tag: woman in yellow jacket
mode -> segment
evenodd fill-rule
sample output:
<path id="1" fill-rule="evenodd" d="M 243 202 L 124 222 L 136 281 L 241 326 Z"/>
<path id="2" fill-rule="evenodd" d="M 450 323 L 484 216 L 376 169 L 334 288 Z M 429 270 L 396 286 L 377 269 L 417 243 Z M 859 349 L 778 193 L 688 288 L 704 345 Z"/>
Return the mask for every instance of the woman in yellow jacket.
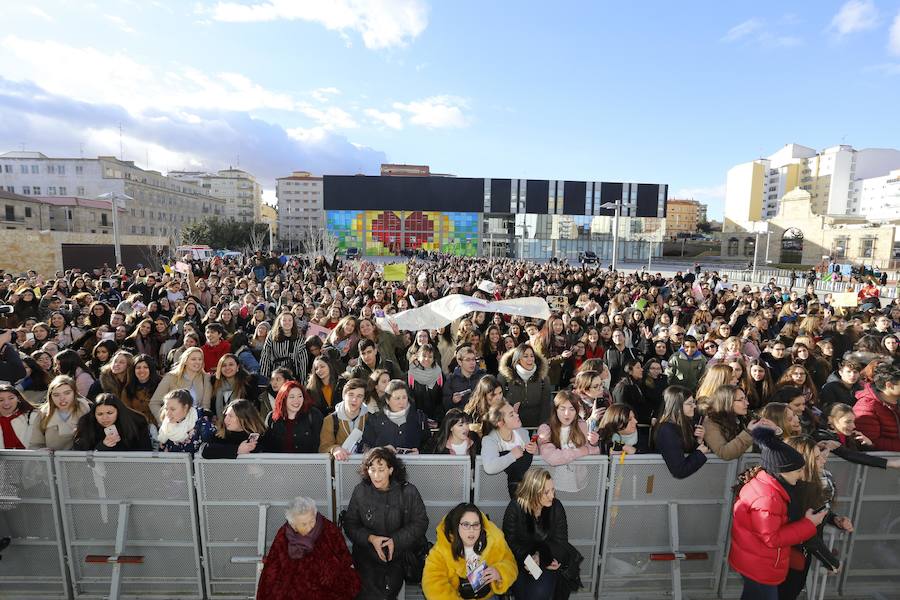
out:
<path id="1" fill-rule="evenodd" d="M 437 541 L 428 555 L 423 572 L 422 586 L 425 597 L 432 600 L 482 599 L 505 593 L 516 580 L 518 573 L 517 564 L 500 528 L 491 523 L 475 505 L 470 503 L 460 503 L 437 526 Z"/>

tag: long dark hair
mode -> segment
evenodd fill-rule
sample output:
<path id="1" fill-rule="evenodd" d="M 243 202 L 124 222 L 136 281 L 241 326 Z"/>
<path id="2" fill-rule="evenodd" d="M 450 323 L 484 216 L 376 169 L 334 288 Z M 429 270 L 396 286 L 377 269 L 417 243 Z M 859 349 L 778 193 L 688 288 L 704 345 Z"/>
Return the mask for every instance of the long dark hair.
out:
<path id="1" fill-rule="evenodd" d="M 131 369 L 131 376 L 126 388 L 127 393 L 130 398 L 134 398 L 139 389 L 148 389 L 151 395 L 154 393 L 161 380 L 156 362 L 149 354 L 139 354 L 134 359 Z M 150 376 L 147 382 L 142 384 L 139 382 L 135 374 L 135 367 L 140 363 L 146 363 L 150 372 Z"/>
<path id="2" fill-rule="evenodd" d="M 51 375 L 38 364 L 34 358 L 30 357 L 26 357 L 21 360 L 31 371 L 30 377 L 31 383 L 29 386 L 29 390 L 40 391 L 45 391 L 47 388 L 51 380 Z"/>
<path id="3" fill-rule="evenodd" d="M 465 549 L 458 533 L 460 522 L 464 514 L 472 512 L 478 515 L 480 526 L 480 534 L 473 549 L 475 553 L 480 555 L 484 550 L 487 544 L 487 538 L 485 523 L 485 518 L 483 514 L 474 503 L 464 502 L 459 504 L 450 511 L 444 519 L 443 532 L 451 547 L 451 551 L 453 556 L 458 559 L 463 559 L 465 554 Z"/>
<path id="4" fill-rule="evenodd" d="M 230 358 L 236 363 L 237 369 L 233 378 L 235 382 L 231 385 L 233 398 L 242 398 L 247 395 L 251 382 L 251 375 L 241 363 L 236 355 L 229 353 L 225 353 L 219 360 L 217 364 L 215 373 L 212 378 L 212 392 L 214 396 L 223 385 L 224 377 L 222 370 L 223 363 Z"/>
<path id="5" fill-rule="evenodd" d="M 656 442 L 659 431 L 659 427 L 665 423 L 672 423 L 679 429 L 681 440 L 682 449 L 688 452 L 694 450 L 693 423 L 685 415 L 683 409 L 684 404 L 692 395 L 688 388 L 678 385 L 670 385 L 663 392 L 664 407 L 652 439 Z"/>
<path id="6" fill-rule="evenodd" d="M 65 349 L 56 354 L 54 358 L 54 365 L 59 375 L 66 375 L 74 379 L 77 375 L 77 369 L 80 368 L 87 373 L 88 368 L 77 353 L 71 349 Z M 110 355 L 110 360 L 113 358 Z"/>
<path id="7" fill-rule="evenodd" d="M 437 454 L 444 453 L 447 442 L 450 437 L 452 428 L 460 422 L 472 423 L 470 416 L 459 408 L 451 408 L 445 415 L 441 423 L 438 434 L 432 438 L 431 449 L 431 453 Z"/>
<path id="8" fill-rule="evenodd" d="M 121 439 L 127 447 L 132 448 L 140 445 L 139 435 L 145 434 L 149 436 L 146 420 L 144 416 L 128 407 L 116 396 L 110 393 L 100 393 L 96 398 L 91 410 L 81 417 L 77 423 L 74 441 L 74 448 L 80 450 L 94 450 L 106 435 L 95 417 L 96 409 L 101 406 L 110 406 L 116 409 L 117 413 L 115 424 Z"/>

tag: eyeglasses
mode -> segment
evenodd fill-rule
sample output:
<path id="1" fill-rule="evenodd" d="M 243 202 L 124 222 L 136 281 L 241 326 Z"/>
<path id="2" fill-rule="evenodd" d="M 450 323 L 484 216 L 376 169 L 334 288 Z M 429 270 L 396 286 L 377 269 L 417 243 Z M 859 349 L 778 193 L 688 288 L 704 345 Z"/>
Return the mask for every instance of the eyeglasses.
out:
<path id="1" fill-rule="evenodd" d="M 481 530 L 481 522 L 470 522 L 460 521 L 459 525 L 462 529 L 467 530 Z"/>
<path id="2" fill-rule="evenodd" d="M 696 406 L 696 400 L 692 398 L 689 399 L 684 402 L 685 407 L 686 406 Z"/>

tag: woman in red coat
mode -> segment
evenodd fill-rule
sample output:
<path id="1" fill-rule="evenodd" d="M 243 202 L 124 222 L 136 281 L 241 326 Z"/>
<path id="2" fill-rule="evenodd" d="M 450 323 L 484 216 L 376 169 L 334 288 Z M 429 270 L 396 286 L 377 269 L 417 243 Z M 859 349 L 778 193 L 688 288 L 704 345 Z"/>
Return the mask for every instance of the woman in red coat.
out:
<path id="1" fill-rule="evenodd" d="M 788 523 L 788 507 L 795 484 L 802 478 L 805 459 L 799 452 L 781 441 L 773 430 L 758 426 L 751 434 L 762 450 L 762 465 L 745 472 L 740 478 L 738 496 L 733 509 L 732 537 L 729 559 L 730 566 L 743 576 L 744 584 L 741 600 L 778 600 L 778 585 L 787 578 L 791 546 L 797 545 L 815 535 L 817 527 L 826 516 L 827 511 L 815 512 L 807 510 L 804 518 Z"/>
<path id="2" fill-rule="evenodd" d="M 360 581 L 341 531 L 330 521 L 318 513 L 315 503 L 311 499 L 300 497 L 292 502 L 285 513 L 287 521 L 278 531 L 266 556 L 257 591 L 257 600 L 291 600 L 299 597 L 326 600 L 353 600 L 360 590 Z"/>

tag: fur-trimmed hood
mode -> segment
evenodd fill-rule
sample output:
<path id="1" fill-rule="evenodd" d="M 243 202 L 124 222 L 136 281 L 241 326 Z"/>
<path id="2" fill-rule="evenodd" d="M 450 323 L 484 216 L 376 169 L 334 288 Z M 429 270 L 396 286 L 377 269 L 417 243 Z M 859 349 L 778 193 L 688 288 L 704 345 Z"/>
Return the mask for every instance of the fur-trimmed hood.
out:
<path id="1" fill-rule="evenodd" d="M 499 362 L 499 374 L 508 381 L 512 381 L 517 380 L 523 383 L 524 382 L 514 367 L 512 360 L 515 349 L 514 348 L 504 353 Z M 549 370 L 549 364 L 545 357 L 538 351 L 534 350 L 535 355 L 536 375 L 538 381 L 547 377 Z"/>

